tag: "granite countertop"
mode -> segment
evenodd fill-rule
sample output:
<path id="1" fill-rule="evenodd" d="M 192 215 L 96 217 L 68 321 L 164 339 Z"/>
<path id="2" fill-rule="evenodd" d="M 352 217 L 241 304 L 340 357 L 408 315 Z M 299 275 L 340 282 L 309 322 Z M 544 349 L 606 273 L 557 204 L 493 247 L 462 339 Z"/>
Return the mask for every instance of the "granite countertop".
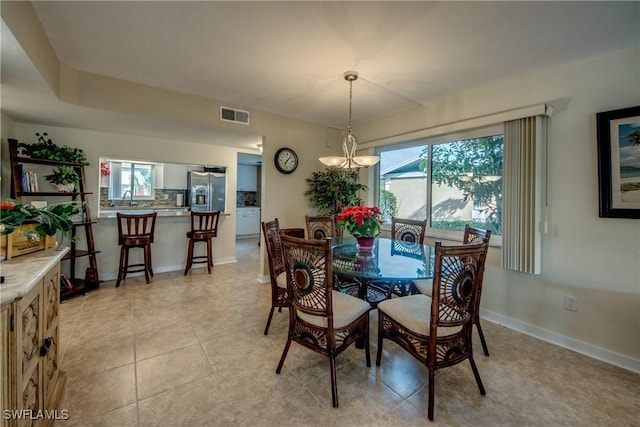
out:
<path id="1" fill-rule="evenodd" d="M 0 263 L 1 273 L 4 278 L 4 283 L 0 284 L 0 303 L 3 307 L 8 304 L 25 295 L 36 285 L 41 282 L 45 274 L 61 260 L 69 251 L 69 247 L 64 247 L 59 250 L 53 248 L 16 257 L 9 260 L 4 260 Z"/>
<path id="2" fill-rule="evenodd" d="M 98 218 L 116 218 L 116 213 L 134 213 L 139 214 L 157 212 L 157 217 L 181 217 L 183 216 L 190 217 L 190 210 L 188 207 L 162 208 L 145 207 L 147 208 L 123 208 L 105 209 L 101 209 L 98 214 Z"/>

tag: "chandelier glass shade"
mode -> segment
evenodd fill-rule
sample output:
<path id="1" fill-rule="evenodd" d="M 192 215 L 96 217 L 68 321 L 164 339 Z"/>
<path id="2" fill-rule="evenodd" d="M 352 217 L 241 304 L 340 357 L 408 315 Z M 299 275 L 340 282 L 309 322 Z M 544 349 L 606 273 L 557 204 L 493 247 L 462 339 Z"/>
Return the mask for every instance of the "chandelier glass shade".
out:
<path id="1" fill-rule="evenodd" d="M 352 132 L 352 87 L 353 83 L 358 77 L 357 71 L 348 71 L 344 73 L 344 78 L 350 83 L 349 102 L 349 120 L 347 133 L 342 142 L 343 156 L 329 156 L 319 158 L 320 162 L 329 167 L 348 168 L 355 168 L 366 167 L 374 165 L 380 161 L 380 156 L 356 156 L 357 146 L 357 139 Z"/>

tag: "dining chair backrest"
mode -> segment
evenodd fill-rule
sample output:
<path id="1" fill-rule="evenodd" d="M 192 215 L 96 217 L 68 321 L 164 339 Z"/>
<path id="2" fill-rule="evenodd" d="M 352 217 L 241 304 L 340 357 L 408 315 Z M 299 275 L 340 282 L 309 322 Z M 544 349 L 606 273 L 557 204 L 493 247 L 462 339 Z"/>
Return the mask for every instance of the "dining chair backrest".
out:
<path id="1" fill-rule="evenodd" d="M 489 356 L 489 351 L 480 322 L 480 308 L 485 269 L 483 264 L 482 270 L 479 275 L 479 281 L 475 306 L 473 323 L 476 325 L 483 349 L 484 355 Z M 483 242 L 488 245 L 491 235 L 491 231 L 473 227 L 466 223 L 464 232 L 463 241 L 464 244 L 473 244 Z"/>
<path id="2" fill-rule="evenodd" d="M 220 214 L 220 211 L 191 211 L 191 228 L 190 235 L 187 237 L 196 239 L 201 238 L 217 237 L 217 231 Z"/>
<path id="3" fill-rule="evenodd" d="M 431 315 L 431 338 L 435 339 L 437 335 L 437 327 L 465 326 L 472 327 L 472 316 L 474 315 L 477 290 L 486 258 L 488 244 L 483 242 L 475 244 L 448 246 L 442 246 L 440 242 L 435 242 L 435 255 Z"/>
<path id="4" fill-rule="evenodd" d="M 305 232 L 303 228 L 292 228 L 280 229 L 278 217 L 273 220 L 266 222 L 262 222 L 262 229 L 265 242 L 265 246 L 271 279 L 273 286 L 276 286 L 276 279 L 285 269 L 282 251 L 281 232 L 295 237 L 304 238 Z"/>
<path id="5" fill-rule="evenodd" d="M 398 218 L 392 218 L 391 235 L 391 239 L 423 244 L 427 224 L 427 220 L 418 220 Z"/>
<path id="6" fill-rule="evenodd" d="M 134 245 L 136 240 L 148 240 L 152 244 L 154 240 L 155 223 L 157 215 L 157 212 L 141 214 L 126 214 L 118 212 L 117 214 L 118 238 L 118 244 L 122 245 L 126 243 L 130 245 Z"/>
<path id="7" fill-rule="evenodd" d="M 332 216 L 307 216 L 305 218 L 307 235 L 309 239 L 322 240 L 336 236 L 335 222 Z"/>
<path id="8" fill-rule="evenodd" d="M 282 248 L 280 235 L 279 222 L 276 217 L 274 220 L 266 222 L 262 222 L 262 229 L 265 241 L 265 247 L 269 267 L 270 277 L 273 285 L 276 286 L 276 277 L 284 271 L 284 261 L 282 255 Z"/>
<path id="9" fill-rule="evenodd" d="M 296 315 L 295 311 L 315 316 L 327 317 L 328 328 L 332 329 L 332 292 L 333 288 L 332 259 L 332 248 L 331 238 L 320 240 L 313 239 L 309 240 L 291 236 L 281 235 L 284 261 L 287 278 L 287 290 L 289 294 L 290 307 L 294 309 L 293 317 Z"/>
<path id="10" fill-rule="evenodd" d="M 470 226 L 470 225 L 466 223 L 463 238 L 463 243 L 465 244 L 474 243 L 478 243 L 484 241 L 488 242 L 491 236 L 491 231 Z"/>

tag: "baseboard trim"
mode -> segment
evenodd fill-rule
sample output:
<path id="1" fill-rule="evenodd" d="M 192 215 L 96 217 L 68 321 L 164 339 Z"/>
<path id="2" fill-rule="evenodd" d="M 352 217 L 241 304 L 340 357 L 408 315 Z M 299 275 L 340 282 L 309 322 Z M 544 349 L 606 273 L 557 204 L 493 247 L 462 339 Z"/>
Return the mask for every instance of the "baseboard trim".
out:
<path id="1" fill-rule="evenodd" d="M 184 271 L 185 265 L 183 264 L 177 264 L 173 265 L 169 265 L 157 268 L 154 268 L 154 273 L 164 273 L 169 272 Z M 236 257 L 227 257 L 223 258 L 214 258 L 214 266 L 219 265 L 232 263 L 236 263 L 237 261 Z M 114 275 L 101 277 L 101 281 L 117 280 L 117 271 Z M 132 277 L 143 276 L 145 272 L 139 272 L 137 273 L 131 273 L 127 274 L 127 277 Z M 206 268 L 206 264 L 202 263 L 193 264 L 192 269 L 201 268 Z"/>
<path id="2" fill-rule="evenodd" d="M 640 373 L 640 360 L 616 353 L 606 349 L 583 342 L 521 321 L 486 310 L 480 309 L 481 318 L 525 334 L 596 359 L 622 368 L 636 373 Z"/>

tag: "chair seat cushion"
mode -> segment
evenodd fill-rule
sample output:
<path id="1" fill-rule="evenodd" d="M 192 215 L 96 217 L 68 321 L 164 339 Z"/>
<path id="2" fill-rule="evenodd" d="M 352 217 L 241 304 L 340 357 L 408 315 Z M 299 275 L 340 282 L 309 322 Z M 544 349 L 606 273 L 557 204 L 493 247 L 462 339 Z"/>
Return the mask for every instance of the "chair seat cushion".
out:
<path id="1" fill-rule="evenodd" d="M 413 280 L 412 282 L 420 294 L 426 295 L 428 296 L 432 296 L 433 285 L 433 281 L 430 279 L 426 279 L 422 280 Z"/>
<path id="2" fill-rule="evenodd" d="M 333 322 L 336 329 L 345 327 L 370 310 L 370 304 L 360 299 L 343 293 L 338 291 L 332 290 L 333 314 Z M 328 327 L 327 317 L 310 315 L 305 313 L 297 312 L 298 317 L 311 324 L 321 327 Z"/>
<path id="3" fill-rule="evenodd" d="M 286 272 L 281 272 L 276 278 L 276 283 L 279 288 L 287 289 L 287 283 Z"/>
<path id="4" fill-rule="evenodd" d="M 378 304 L 378 310 L 384 312 L 386 315 L 415 333 L 428 336 L 430 332 L 430 315 L 432 300 L 430 296 L 419 294 L 414 295 L 390 299 L 383 301 Z M 437 336 L 441 337 L 461 332 L 462 326 L 456 326 L 454 327 L 439 327 L 437 330 Z"/>

